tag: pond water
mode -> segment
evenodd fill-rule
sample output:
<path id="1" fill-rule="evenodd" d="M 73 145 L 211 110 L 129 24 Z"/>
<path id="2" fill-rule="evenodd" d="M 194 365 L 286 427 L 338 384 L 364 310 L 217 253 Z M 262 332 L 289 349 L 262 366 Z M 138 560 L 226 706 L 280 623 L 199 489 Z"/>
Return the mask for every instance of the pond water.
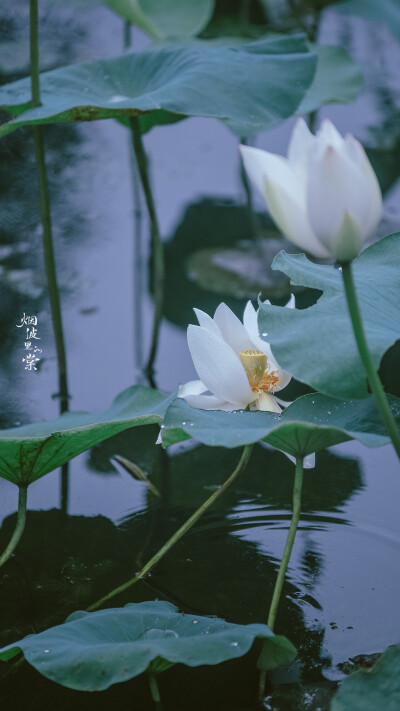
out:
<path id="1" fill-rule="evenodd" d="M 127 580 L 235 467 L 239 452 L 183 444 L 165 452 L 155 444 L 159 428 L 151 426 L 122 433 L 70 462 L 68 497 L 61 497 L 60 472 L 48 475 L 29 487 L 27 533 L 0 577 L 0 644 L 5 644 L 63 619 L 71 611 L 84 608 L 119 583 Z M 327 709 L 335 684 L 352 665 L 349 658 L 377 653 L 399 640 L 398 607 L 400 532 L 398 509 L 400 480 L 393 448 L 370 450 L 349 442 L 318 455 L 316 468 L 306 471 L 302 515 L 276 625 L 299 649 L 298 661 L 270 676 L 264 706 L 270 710 Z M 127 128 L 110 120 L 77 126 L 61 125 L 45 129 L 57 259 L 67 351 L 72 410 L 105 410 L 117 393 L 141 379 L 140 364 L 147 355 L 151 332 L 152 301 L 148 286 L 148 226 L 144 206 L 136 201 L 136 213 L 141 212 L 141 269 L 135 264 L 130 138 Z M 281 246 L 255 240 L 245 201 L 235 137 L 217 120 L 193 119 L 153 130 L 145 139 L 168 266 L 166 308 L 156 365 L 156 385 L 166 393 L 194 376 L 184 331 L 194 305 L 210 311 L 223 299 L 240 314 L 247 298 L 259 292 L 284 299 L 288 285 L 274 281 L 267 262 Z M 257 445 L 243 477 L 154 570 L 150 576 L 114 603 L 160 598 L 174 602 L 185 611 L 219 616 L 241 624 L 265 620 L 290 520 L 293 467 L 281 453 Z M 31 131 L 19 130 L 1 141 L 0 281 L 1 356 L 0 375 L 3 403 L 1 427 L 58 416 L 56 361 L 43 267 Z M 399 143 L 396 126 L 400 85 L 390 66 L 399 66 L 400 52 L 383 27 L 330 14 L 320 28 L 320 42 L 345 44 L 366 70 L 366 89 L 355 105 L 327 107 L 319 113 L 332 117 L 341 131 L 349 130 L 379 151 L 390 178 L 381 236 L 400 227 L 399 192 L 390 146 Z M 79 9 L 43 3 L 41 13 L 42 67 L 118 54 L 123 41 L 123 23 L 105 8 Z M 160 677 L 160 686 L 166 709 L 257 709 L 255 653 L 244 659 L 194 671 L 178 666 Z M 96 695 L 67 691 L 45 680 L 25 664 L 13 671 L 1 667 L 2 699 L 20 709 L 29 689 L 30 709 L 69 707 L 72 701 L 81 709 L 152 708 L 145 680 L 137 679 Z M 19 2 L 2 11 L 0 29 L 8 38 L 7 52 L 0 53 L 1 76 L 4 82 L 27 73 L 27 7 Z M 22 369 L 23 340 L 16 326 L 22 314 L 37 314 L 43 357 L 38 373 Z M 4 548 L 15 520 L 17 489 L 0 478 L 0 545 Z M 162 492 L 160 501 L 109 459 L 122 454 L 145 470 Z M 292 126 L 292 121 L 255 139 L 258 146 L 284 153 Z M 264 215 L 257 215 L 257 235 L 277 237 Z M 144 285 L 140 316 L 133 300 L 139 283 Z M 139 31 L 133 31 L 133 46 L 140 49 L 147 41 Z"/>

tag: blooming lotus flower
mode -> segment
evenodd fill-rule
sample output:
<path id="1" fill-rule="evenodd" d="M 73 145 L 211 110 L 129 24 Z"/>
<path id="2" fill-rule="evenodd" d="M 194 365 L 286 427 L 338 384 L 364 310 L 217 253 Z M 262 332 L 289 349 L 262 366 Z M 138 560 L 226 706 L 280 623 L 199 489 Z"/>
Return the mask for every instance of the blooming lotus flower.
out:
<path id="1" fill-rule="evenodd" d="M 272 354 L 269 344 L 260 337 L 257 319 L 257 312 L 249 300 L 244 311 L 244 323 L 236 316 L 226 304 L 222 303 L 217 308 L 213 318 L 199 309 L 194 309 L 200 326 L 189 325 L 187 332 L 188 345 L 199 380 L 191 381 L 180 387 L 178 396 L 185 399 L 190 406 L 202 409 L 215 409 L 228 411 L 249 408 L 281 413 L 281 408 L 278 400 L 274 394 L 282 389 L 289 383 L 291 376 L 280 367 Z M 286 306 L 294 307 L 294 296 Z"/>
<path id="2" fill-rule="evenodd" d="M 333 257 L 342 262 L 347 262 L 357 256 L 363 243 L 376 227 L 381 217 L 382 205 L 382 196 L 376 176 L 361 144 L 350 133 L 343 138 L 329 120 L 325 119 L 315 137 L 309 130 L 303 119 L 298 119 L 290 140 L 287 158 L 276 155 L 253 147 L 241 146 L 241 152 L 245 167 L 250 177 L 265 199 L 272 217 L 285 236 L 296 245 L 317 257 Z"/>

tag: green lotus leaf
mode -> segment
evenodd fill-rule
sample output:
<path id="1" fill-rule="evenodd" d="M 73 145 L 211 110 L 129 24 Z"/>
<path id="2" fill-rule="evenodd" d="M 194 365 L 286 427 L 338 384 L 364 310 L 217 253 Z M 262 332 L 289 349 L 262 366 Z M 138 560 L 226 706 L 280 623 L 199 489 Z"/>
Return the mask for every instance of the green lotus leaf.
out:
<path id="1" fill-rule="evenodd" d="M 96 415 L 82 412 L 68 412 L 51 421 L 38 422 L 16 428 L 0 430 L 0 476 L 18 485 L 27 485 L 47 474 L 98 443 L 130 427 L 161 422 L 167 408 L 174 396 L 167 396 L 153 389 L 140 386 L 132 386 L 118 395 L 109 409 Z"/>
<path id="2" fill-rule="evenodd" d="M 342 0 L 332 5 L 328 6 L 347 14 L 359 16 L 385 24 L 392 33 L 396 39 L 400 41 L 400 6 L 398 0 L 381 0 L 377 3 L 376 0 Z"/>
<path id="3" fill-rule="evenodd" d="M 335 102 L 340 103 L 350 103 L 356 99 L 364 84 L 364 79 L 359 67 L 344 48 L 331 45 L 312 46 L 318 53 L 317 69 L 313 82 L 296 112 L 299 115 L 307 114 L 316 110 L 323 104 Z"/>
<path id="4" fill-rule="evenodd" d="M 202 410 L 190 407 L 183 399 L 177 398 L 168 408 L 161 429 L 163 446 L 167 446 L 186 439 L 192 438 L 209 446 L 237 447 L 263 440 L 276 448 L 294 456 L 303 456 L 354 438 L 371 448 L 391 443 L 386 433 L 372 396 L 366 399 L 342 401 L 316 393 L 300 397 L 279 415 L 274 413 L 257 411 L 252 412 L 246 411 L 227 412 L 215 410 Z M 400 425 L 400 399 L 391 396 L 390 403 L 393 411 Z"/>
<path id="5" fill-rule="evenodd" d="M 295 255 L 280 252 L 275 259 L 272 266 L 288 275 L 292 284 L 310 287 L 323 292 L 316 304 L 306 309 L 288 309 L 264 304 L 260 305 L 259 321 L 260 333 L 267 333 L 267 339 L 279 364 L 299 380 L 328 395 L 340 398 L 362 398 L 368 395 L 365 372 L 358 352 L 349 315 L 340 271 L 334 267 L 315 264 L 300 254 Z M 373 361 L 377 369 L 384 354 L 400 337 L 399 305 L 400 301 L 400 282 L 398 268 L 400 257 L 400 232 L 383 238 L 365 250 L 353 263 L 355 284 L 367 340 Z"/>
<path id="6" fill-rule="evenodd" d="M 129 680 L 148 670 L 156 673 L 178 663 L 193 667 L 216 664 L 243 656 L 250 650 L 256 638 L 261 638 L 268 653 L 269 668 L 290 662 L 296 655 L 296 650 L 285 637 L 275 637 L 265 624 L 237 625 L 220 619 L 180 613 L 177 607 L 166 601 L 156 601 L 129 604 L 122 608 L 106 609 L 91 613 L 79 612 L 70 615 L 65 623 L 27 637 L 0 650 L 0 659 L 6 661 L 22 651 L 27 662 L 45 677 L 66 687 L 77 690 L 98 691 L 106 689 L 113 684 Z"/>
<path id="7" fill-rule="evenodd" d="M 64 67 L 43 73 L 40 78 L 42 106 L 30 109 L 31 89 L 28 78 L 0 87 L 0 106 L 17 117 L 0 127 L 0 137 L 23 125 L 81 121 L 111 118 L 120 119 L 164 110 L 179 116 L 202 116 L 223 119 L 239 135 L 246 135 L 269 128 L 290 116 L 295 112 L 312 82 L 317 64 L 316 52 L 310 51 L 305 35 L 260 39 L 259 41 L 231 46 L 219 46 L 206 42 L 172 45 L 155 46 L 142 52 L 131 52 L 115 58 Z"/>
<path id="8" fill-rule="evenodd" d="M 400 707 L 400 676 L 399 672 L 400 662 L 400 643 L 389 647 L 371 669 L 361 669 L 349 675 L 341 684 L 337 693 L 332 702 L 331 711 L 375 711 L 382 708 L 386 711 L 397 711 Z"/>

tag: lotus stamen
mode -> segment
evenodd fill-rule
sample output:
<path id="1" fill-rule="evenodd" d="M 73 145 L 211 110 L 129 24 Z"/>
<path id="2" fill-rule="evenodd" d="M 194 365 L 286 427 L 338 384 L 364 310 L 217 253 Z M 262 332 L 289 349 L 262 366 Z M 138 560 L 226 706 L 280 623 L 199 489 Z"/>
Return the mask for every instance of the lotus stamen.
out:
<path id="1" fill-rule="evenodd" d="M 279 382 L 279 378 L 275 371 L 269 369 L 267 356 L 260 350 L 245 350 L 240 352 L 240 359 L 247 375 L 250 386 L 255 394 L 262 391 L 267 392 L 273 392 Z"/>

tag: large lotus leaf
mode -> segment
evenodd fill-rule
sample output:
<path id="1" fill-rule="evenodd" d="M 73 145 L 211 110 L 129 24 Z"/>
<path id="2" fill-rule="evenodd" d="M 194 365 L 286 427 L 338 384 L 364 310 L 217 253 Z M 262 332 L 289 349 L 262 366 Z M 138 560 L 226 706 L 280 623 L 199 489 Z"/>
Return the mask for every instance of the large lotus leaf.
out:
<path id="1" fill-rule="evenodd" d="M 359 67 L 344 48 L 332 45 L 313 45 L 312 49 L 317 52 L 317 69 L 312 83 L 295 113 L 300 116 L 316 110 L 322 105 L 328 103 L 349 103 L 355 100 L 363 86 L 364 80 Z M 184 118 L 184 116 L 164 111 L 157 111 L 149 114 L 145 114 L 140 117 L 140 126 L 143 134 L 156 125 L 164 125 L 173 123 Z M 129 125 L 129 119 L 122 119 L 121 122 Z"/>
<path id="2" fill-rule="evenodd" d="M 337 693 L 332 702 L 331 711 L 377 711 L 377 709 L 385 709 L 385 711 L 397 711 L 400 707 L 400 644 L 390 646 L 378 660 L 372 669 L 363 669 L 350 674 L 341 684 Z"/>
<path id="3" fill-rule="evenodd" d="M 292 284 L 306 286 L 323 292 L 317 303 L 307 309 L 299 310 L 261 304 L 259 316 L 260 331 L 271 344 L 273 353 L 281 366 L 299 380 L 328 395 L 340 398 L 361 398 L 367 395 L 366 375 L 357 350 L 344 293 L 341 272 L 334 267 L 317 265 L 302 255 L 296 255 L 279 252 L 271 267 L 280 270 L 289 276 Z M 373 361 L 377 369 L 384 354 L 395 341 L 400 338 L 400 320 L 399 316 L 400 290 L 399 264 L 400 258 L 400 233 L 385 237 L 365 250 L 353 263 L 353 271 L 358 298 L 367 340 Z"/>
<path id="4" fill-rule="evenodd" d="M 352 15 L 356 15 L 380 22 L 385 24 L 395 37 L 400 41 L 400 6 L 398 0 L 379 0 L 379 3 L 375 0 L 345 0 L 334 4 L 333 8 Z"/>
<path id="5" fill-rule="evenodd" d="M 38 422 L 16 428 L 0 430 L 0 476 L 18 485 L 31 483 L 102 441 L 124 430 L 135 426 L 161 422 L 167 408 L 174 396 L 167 396 L 153 389 L 140 386 L 132 386 L 118 395 L 109 409 L 96 415 L 82 412 L 68 412 L 51 421 Z"/>
<path id="6" fill-rule="evenodd" d="M 296 655 L 296 651 L 286 638 L 275 636 L 265 624 L 237 625 L 218 619 L 180 613 L 173 604 L 162 601 L 127 604 L 124 608 L 111 608 L 92 613 L 78 612 L 69 616 L 64 624 L 56 626 L 38 634 L 31 635 L 0 650 L 0 659 L 7 660 L 22 651 L 27 661 L 45 677 L 62 685 L 76 690 L 97 691 L 106 689 L 113 684 L 129 680 L 147 670 L 158 672 L 176 663 L 181 663 L 191 667 L 203 665 L 213 665 L 242 656 L 248 652 L 256 638 L 264 639 L 264 645 L 270 644 L 269 668 L 291 661 Z"/>
<path id="7" fill-rule="evenodd" d="M 161 428 L 162 444 L 167 446 L 186 439 L 192 438 L 209 446 L 237 447 L 263 440 L 276 448 L 294 456 L 303 456 L 351 439 L 356 439 L 370 448 L 390 443 L 372 396 L 366 399 L 341 401 L 316 393 L 297 398 L 280 416 L 274 413 L 257 411 L 244 411 L 228 412 L 213 410 L 203 410 L 192 408 L 182 398 L 177 398 L 168 408 Z M 400 400 L 392 396 L 390 402 L 393 411 L 400 425 Z"/>
<path id="8" fill-rule="evenodd" d="M 161 38 L 182 37 L 196 35 L 203 29 L 210 19 L 214 10 L 215 0 L 105 0 L 106 4 L 128 21 L 135 24 L 155 38 Z"/>
<path id="9" fill-rule="evenodd" d="M 349 103 L 356 99 L 364 83 L 363 76 L 358 66 L 344 48 L 331 45 L 314 46 L 318 54 L 317 70 L 312 84 L 296 112 L 299 115 L 307 114 L 318 109 L 323 104 L 334 102 Z"/>
<path id="10" fill-rule="evenodd" d="M 184 46 L 166 45 L 124 55 L 116 58 L 69 66 L 41 74 L 41 92 L 42 106 L 33 109 L 29 108 L 31 93 L 30 82 L 28 78 L 0 87 L 0 106 L 18 117 L 0 127 L 0 136 L 24 125 L 128 117 L 163 109 L 184 116 L 203 116 L 223 119 L 241 136 L 270 128 L 294 113 L 312 82 L 317 62 L 316 53 L 311 51 L 303 34 L 287 37 L 264 39 L 251 43 L 232 46 L 217 46 L 206 43 L 189 44 Z"/>
<path id="11" fill-rule="evenodd" d="M 317 69 L 312 83 L 296 111 L 296 115 L 304 115 L 316 110 L 322 105 L 328 103 L 348 103 L 354 101 L 357 97 L 364 84 L 363 76 L 358 66 L 346 50 L 341 47 L 328 45 L 313 45 L 312 49 L 316 51 L 318 56 Z M 157 111 L 149 114 L 145 114 L 140 117 L 140 123 L 142 134 L 156 125 L 165 125 L 181 120 L 184 116 L 164 111 Z M 122 119 L 122 123 L 128 123 L 128 119 Z"/>

